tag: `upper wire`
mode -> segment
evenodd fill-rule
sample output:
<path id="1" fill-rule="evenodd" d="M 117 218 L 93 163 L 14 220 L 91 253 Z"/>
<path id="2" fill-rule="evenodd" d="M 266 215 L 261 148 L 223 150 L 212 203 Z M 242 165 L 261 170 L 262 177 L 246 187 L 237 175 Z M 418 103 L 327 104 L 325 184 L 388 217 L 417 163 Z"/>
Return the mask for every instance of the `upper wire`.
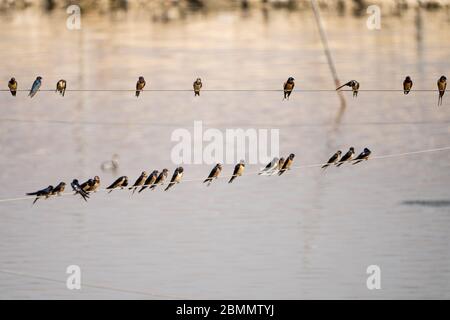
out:
<path id="1" fill-rule="evenodd" d="M 201 89 L 201 92 L 283 92 L 283 89 Z M 65 92 L 135 92 L 137 89 L 66 89 Z M 342 89 L 338 90 L 334 89 L 294 89 L 293 92 L 334 92 L 338 91 L 349 92 L 353 91 L 350 89 Z M 144 89 L 138 91 L 143 92 L 192 92 L 194 89 Z M 358 92 L 404 92 L 404 89 L 358 89 Z M 439 89 L 413 89 L 409 92 L 439 92 Z M 48 92 L 56 92 L 56 89 L 40 89 L 37 91 Z M 21 92 L 29 92 L 31 89 L 18 89 L 14 91 Z M 9 89 L 0 89 L 0 92 L 9 92 Z"/>

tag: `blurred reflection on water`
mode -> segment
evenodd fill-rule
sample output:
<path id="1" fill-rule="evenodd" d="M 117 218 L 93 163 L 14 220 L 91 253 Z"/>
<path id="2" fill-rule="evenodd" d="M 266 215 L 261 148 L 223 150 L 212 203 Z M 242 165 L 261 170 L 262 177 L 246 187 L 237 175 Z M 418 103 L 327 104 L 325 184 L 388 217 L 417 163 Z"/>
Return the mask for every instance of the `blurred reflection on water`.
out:
<path id="1" fill-rule="evenodd" d="M 67 265 L 79 264 L 84 282 L 120 288 L 195 298 L 450 298 L 449 239 L 450 218 L 447 206 L 404 205 L 403 201 L 446 201 L 449 197 L 450 153 L 444 152 L 394 160 L 380 160 L 323 172 L 316 169 L 293 170 L 280 178 L 244 177 L 229 187 L 223 180 L 207 189 L 199 183 L 181 183 L 171 192 L 149 192 L 132 196 L 125 192 L 95 195 L 87 204 L 72 196 L 42 202 L 33 207 L 26 201 L 0 204 L 0 268 L 65 280 Z M 141 171 L 176 167 L 170 162 L 171 132 L 178 127 L 192 128 L 195 119 L 222 130 L 233 127 L 280 128 L 281 154 L 296 153 L 296 165 L 323 162 L 338 149 L 369 147 L 377 155 L 449 146 L 450 97 L 444 96 L 444 105 L 438 109 L 436 92 L 413 92 L 406 96 L 399 92 L 361 92 L 356 100 L 347 95 L 348 106 L 338 127 L 332 126 L 340 105 L 336 93 L 293 93 L 289 102 L 282 102 L 281 92 L 204 92 L 200 98 L 194 98 L 192 92 L 144 92 L 138 100 L 131 92 L 67 92 L 64 99 L 52 92 L 40 92 L 30 100 L 23 91 L 15 98 L 0 92 L 0 166 L 1 198 L 14 197 L 58 181 L 84 180 L 98 174 L 106 185 L 119 175 L 128 175 L 133 181 Z M 28 88 L 38 74 L 43 76 L 43 88 L 52 88 L 61 77 L 67 80 L 69 89 L 133 89 L 137 77 L 144 74 L 149 89 L 190 88 L 196 77 L 202 77 L 205 89 L 279 89 L 288 76 L 293 76 L 299 89 L 334 88 L 313 17 L 309 11 L 298 12 L 249 10 L 243 16 L 233 11 L 191 15 L 187 19 L 159 25 L 142 12 L 129 12 L 114 16 L 83 16 L 81 31 L 67 31 L 63 14 L 40 15 L 27 11 L 0 18 L 0 42 L 1 79 L 4 89 L 9 78 L 14 75 L 21 88 Z M 381 31 L 370 31 L 365 28 L 365 18 L 324 16 L 332 50 L 341 80 L 358 79 L 362 89 L 400 89 L 405 75 L 411 75 L 415 89 L 434 89 L 439 76 L 450 72 L 449 20 L 445 12 L 416 12 L 412 10 L 400 16 L 383 18 Z M 143 296 L 89 288 L 73 293 L 60 284 L 0 274 L 0 298 L 139 298 Z M 382 290 L 375 292 L 366 289 L 366 268 L 375 263 L 382 269 Z M 210 166 L 185 166 L 185 179 L 207 176 Z M 118 172 L 101 172 L 100 165 L 115 154 L 121 156 Z M 232 172 L 232 166 L 225 166 L 224 173 Z M 248 166 L 248 172 L 257 170 L 257 166 Z"/>

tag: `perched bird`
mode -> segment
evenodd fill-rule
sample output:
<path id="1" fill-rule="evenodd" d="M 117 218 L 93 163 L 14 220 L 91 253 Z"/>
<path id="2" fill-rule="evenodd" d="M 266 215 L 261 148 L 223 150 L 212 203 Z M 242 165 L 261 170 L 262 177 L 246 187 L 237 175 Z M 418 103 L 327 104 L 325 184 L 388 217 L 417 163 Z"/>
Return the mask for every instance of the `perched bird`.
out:
<path id="1" fill-rule="evenodd" d="M 36 196 L 35 200 L 33 202 L 33 206 L 39 198 L 44 197 L 47 199 L 51 194 L 52 196 L 53 187 L 54 186 L 50 185 L 46 188 L 41 190 L 35 191 L 37 192 L 26 193 L 26 195 L 32 196 Z"/>
<path id="2" fill-rule="evenodd" d="M 193 83 L 194 95 L 195 96 L 200 96 L 200 90 L 202 87 L 202 83 L 200 78 L 197 78 L 195 82 Z"/>
<path id="3" fill-rule="evenodd" d="M 90 187 L 90 185 L 94 183 L 93 179 L 88 179 L 88 180 L 81 184 L 80 186 L 82 190 L 88 192 L 88 191 Z"/>
<path id="4" fill-rule="evenodd" d="M 89 184 L 88 190 L 86 191 L 91 192 L 96 192 L 100 185 L 100 180 L 99 176 L 95 176 Z"/>
<path id="5" fill-rule="evenodd" d="M 283 86 L 284 92 L 284 99 L 288 99 L 289 100 L 290 95 L 293 90 L 295 85 L 294 80 L 296 80 L 292 77 L 289 77 L 287 81 L 285 82 Z"/>
<path id="6" fill-rule="evenodd" d="M 9 88 L 12 95 L 12 96 L 16 96 L 17 88 L 17 82 L 13 76 L 9 81 L 8 84 L 8 88 Z"/>
<path id="7" fill-rule="evenodd" d="M 222 170 L 222 165 L 219 163 L 217 163 L 211 171 L 208 177 L 204 181 L 203 183 L 207 183 L 207 187 L 208 186 L 212 183 L 213 179 L 217 179 L 220 174 Z"/>
<path id="8" fill-rule="evenodd" d="M 110 190 L 108 193 L 110 193 L 116 188 L 123 188 L 127 186 L 128 186 L 128 180 L 127 176 L 121 176 L 116 180 L 108 187 L 106 188 Z"/>
<path id="9" fill-rule="evenodd" d="M 56 85 L 56 92 L 58 92 L 64 97 L 66 89 L 66 81 L 62 79 L 58 81 Z"/>
<path id="10" fill-rule="evenodd" d="M 88 193 L 91 192 L 96 191 L 100 183 L 100 178 L 97 176 L 96 175 L 93 179 L 89 179 L 80 185 L 81 189 L 86 192 Z"/>
<path id="11" fill-rule="evenodd" d="M 150 187 L 151 190 L 154 190 L 158 184 L 164 185 L 164 180 L 167 178 L 168 174 L 168 169 L 163 169 L 161 173 L 158 176 L 155 181 Z"/>
<path id="12" fill-rule="evenodd" d="M 328 161 L 325 165 L 322 166 L 323 169 L 324 167 L 324 169 L 328 167 L 328 166 L 332 164 L 336 164 L 339 159 L 339 156 L 340 158 L 342 152 L 339 149 Z"/>
<path id="13" fill-rule="evenodd" d="M 281 176 L 286 170 L 290 170 L 290 168 L 293 162 L 295 155 L 291 153 L 286 159 L 284 162 L 283 166 L 279 170 L 278 175 Z"/>
<path id="14" fill-rule="evenodd" d="M 142 91 L 146 84 L 146 82 L 143 76 L 140 76 L 136 84 L 136 94 L 135 92 L 136 97 L 138 97 L 140 93 L 140 91 Z"/>
<path id="15" fill-rule="evenodd" d="M 29 93 L 30 98 L 34 97 L 34 96 L 40 88 L 42 83 L 42 77 L 40 76 L 38 76 L 34 82 L 31 89 Z"/>
<path id="16" fill-rule="evenodd" d="M 176 168 L 174 172 L 170 182 L 166 188 L 165 191 L 166 191 L 171 187 L 177 183 L 180 183 L 181 179 L 183 175 L 184 171 L 183 167 L 179 166 L 181 167 Z"/>
<path id="17" fill-rule="evenodd" d="M 354 148 L 352 147 L 350 147 L 346 154 L 345 153 L 342 157 L 336 164 L 337 167 L 341 166 L 344 162 L 349 161 L 350 161 L 355 153 Z"/>
<path id="18" fill-rule="evenodd" d="M 354 160 L 353 165 L 354 165 L 364 160 L 368 160 L 369 156 L 370 156 L 371 152 L 368 148 L 364 148 L 364 149 Z"/>
<path id="19" fill-rule="evenodd" d="M 81 188 L 85 191 L 89 193 L 91 192 L 95 192 L 98 188 L 100 184 L 100 178 L 97 176 L 96 175 L 93 179 L 89 179 L 85 182 L 80 185 Z"/>
<path id="20" fill-rule="evenodd" d="M 83 198 L 86 202 L 88 197 L 89 199 L 89 196 L 87 192 L 82 189 L 80 185 L 78 180 L 77 179 L 73 179 L 71 186 L 75 194 L 80 194 L 82 198 Z"/>
<path id="21" fill-rule="evenodd" d="M 245 167 L 245 164 L 243 160 L 242 160 L 237 164 L 236 165 L 234 169 L 233 174 L 228 183 L 232 183 L 235 178 L 242 175 L 244 171 Z"/>
<path id="22" fill-rule="evenodd" d="M 129 190 L 133 189 L 133 195 L 135 191 L 136 191 L 137 187 L 142 186 L 145 182 L 147 178 L 148 175 L 146 171 L 143 171 L 139 177 L 137 179 L 133 185 L 134 186 L 129 187 Z"/>
<path id="23" fill-rule="evenodd" d="M 405 80 L 403 81 L 403 85 L 404 93 L 405 95 L 409 93 L 412 87 L 413 83 L 410 77 L 411 76 L 406 76 Z"/>
<path id="24" fill-rule="evenodd" d="M 53 189 L 51 194 L 54 195 L 58 195 L 58 196 L 62 194 L 64 192 L 66 184 L 65 182 L 61 182 Z"/>
<path id="25" fill-rule="evenodd" d="M 158 177 L 158 170 L 153 170 L 153 171 L 147 178 L 147 180 L 145 180 L 144 184 L 143 184 L 141 189 L 139 189 L 138 193 L 142 192 L 143 190 L 152 185 L 153 185 Z"/>
<path id="26" fill-rule="evenodd" d="M 266 175 L 271 172 L 277 167 L 278 167 L 279 159 L 280 158 L 274 157 L 272 161 L 270 162 L 263 168 L 261 170 L 258 174 L 259 175 Z"/>
<path id="27" fill-rule="evenodd" d="M 357 97 L 359 88 L 360 86 L 359 82 L 355 80 L 352 80 L 348 82 L 337 88 L 336 90 L 338 90 L 345 86 L 348 86 L 352 88 L 353 93 L 353 97 Z"/>
<path id="28" fill-rule="evenodd" d="M 270 175 L 272 175 L 280 171 L 283 166 L 285 162 L 285 158 L 283 157 L 281 157 L 278 162 L 278 164 L 270 173 Z"/>
<path id="29" fill-rule="evenodd" d="M 441 76 L 438 81 L 437 84 L 439 92 L 438 105 L 442 105 L 442 100 L 445 93 L 447 83 L 446 80 L 447 80 L 445 76 Z"/>

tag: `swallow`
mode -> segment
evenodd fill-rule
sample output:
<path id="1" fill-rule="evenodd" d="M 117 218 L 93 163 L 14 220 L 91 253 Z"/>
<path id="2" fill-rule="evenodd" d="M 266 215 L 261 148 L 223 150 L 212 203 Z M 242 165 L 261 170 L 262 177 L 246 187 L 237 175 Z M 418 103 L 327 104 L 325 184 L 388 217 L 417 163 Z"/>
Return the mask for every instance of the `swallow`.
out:
<path id="1" fill-rule="evenodd" d="M 83 190 L 87 192 L 91 184 L 93 184 L 93 179 L 88 179 L 88 180 L 81 184 L 80 187 Z"/>
<path id="2" fill-rule="evenodd" d="M 284 99 L 288 99 L 289 100 L 290 95 L 293 90 L 295 85 L 294 80 L 296 80 L 292 77 L 289 77 L 287 81 L 285 82 L 283 86 L 284 94 Z"/>
<path id="3" fill-rule="evenodd" d="M 154 190 L 158 184 L 164 185 L 164 180 L 167 178 L 168 174 L 168 169 L 163 169 L 161 173 L 158 176 L 155 181 L 150 187 L 151 190 Z"/>
<path id="4" fill-rule="evenodd" d="M 233 173 L 233 174 L 228 183 L 232 183 L 235 178 L 242 175 L 245 169 L 245 164 L 243 160 L 241 160 L 235 167 Z"/>
<path id="5" fill-rule="evenodd" d="M 219 163 L 217 163 L 211 171 L 208 177 L 203 182 L 203 183 L 207 183 L 207 187 L 208 186 L 212 183 L 213 179 L 217 179 L 220 174 L 222 170 L 222 165 Z"/>
<path id="6" fill-rule="evenodd" d="M 357 97 L 359 88 L 360 86 L 359 82 L 355 80 L 352 80 L 348 82 L 337 88 L 336 90 L 338 90 L 345 86 L 348 86 L 352 88 L 353 96 L 353 97 Z"/>
<path id="7" fill-rule="evenodd" d="M 410 77 L 411 76 L 407 76 L 403 82 L 403 84 L 404 94 L 406 95 L 410 92 L 413 85 L 413 83 Z"/>
<path id="8" fill-rule="evenodd" d="M 91 181 L 87 190 L 89 192 L 96 192 L 98 189 L 100 185 L 100 180 L 99 176 L 95 176 Z"/>
<path id="9" fill-rule="evenodd" d="M 144 184 L 138 192 L 139 193 L 141 192 L 148 187 L 154 184 L 156 180 L 158 177 L 158 170 L 154 170 L 146 179 Z"/>
<path id="10" fill-rule="evenodd" d="M 170 182 L 164 191 L 166 191 L 171 187 L 177 183 L 180 183 L 181 179 L 183 176 L 184 171 L 183 167 L 179 166 L 181 167 L 176 168 L 174 172 Z"/>
<path id="11" fill-rule="evenodd" d="M 87 192 L 82 189 L 80 185 L 78 180 L 77 179 L 73 179 L 71 186 L 75 194 L 80 194 L 80 195 L 87 203 L 87 198 L 89 198 L 89 196 Z"/>
<path id="12" fill-rule="evenodd" d="M 96 192 L 100 184 L 100 178 L 97 176 L 96 176 L 92 179 L 90 179 L 80 185 L 81 189 L 88 193 L 92 192 Z"/>
<path id="13" fill-rule="evenodd" d="M 147 178 L 148 175 L 146 171 L 143 171 L 139 177 L 137 179 L 133 185 L 134 186 L 129 187 L 129 190 L 133 189 L 133 195 L 135 191 L 136 191 L 137 187 L 142 186 L 145 182 Z"/>
<path id="14" fill-rule="evenodd" d="M 193 83 L 194 95 L 195 96 L 200 96 L 200 90 L 202 87 L 202 83 L 200 78 L 197 78 L 195 82 Z"/>
<path id="15" fill-rule="evenodd" d="M 64 192 L 66 184 L 65 182 L 61 182 L 52 190 L 51 194 L 54 195 L 58 195 L 58 196 L 62 194 Z"/>
<path id="16" fill-rule="evenodd" d="M 279 170 L 278 175 L 281 176 L 286 170 L 290 170 L 290 168 L 293 162 L 295 155 L 291 153 L 286 159 L 283 164 L 283 166 Z"/>
<path id="17" fill-rule="evenodd" d="M 364 148 L 364 149 L 354 160 L 353 165 L 354 165 L 364 160 L 368 160 L 369 156 L 370 156 L 371 152 L 368 148 Z"/>
<path id="18" fill-rule="evenodd" d="M 107 193 L 111 193 L 115 188 L 123 188 L 127 186 L 128 184 L 128 180 L 127 176 L 122 176 L 115 180 L 109 187 L 105 188 L 111 190 Z"/>
<path id="19" fill-rule="evenodd" d="M 34 97 L 34 96 L 40 88 L 41 86 L 42 80 L 41 82 L 42 78 L 41 76 L 38 76 L 34 82 L 31 89 L 29 93 L 30 98 Z"/>
<path id="20" fill-rule="evenodd" d="M 66 89 L 66 81 L 62 79 L 58 81 L 56 85 L 56 91 L 54 92 L 58 92 L 64 97 Z"/>
<path id="21" fill-rule="evenodd" d="M 322 166 L 323 169 L 327 168 L 328 166 L 332 164 L 336 164 L 338 161 L 340 156 L 341 156 L 342 153 L 339 149 L 328 161 L 325 165 Z"/>
<path id="22" fill-rule="evenodd" d="M 17 88 L 17 84 L 18 86 L 17 82 L 13 76 L 9 81 L 8 84 L 8 88 L 9 88 L 12 95 L 12 96 L 16 96 Z"/>
<path id="23" fill-rule="evenodd" d="M 53 187 L 54 186 L 50 185 L 46 188 L 41 190 L 35 191 L 37 192 L 26 193 L 26 195 L 33 196 L 35 195 L 36 197 L 34 201 L 33 202 L 33 206 L 39 198 L 43 197 L 47 198 L 46 199 L 52 195 Z"/>
<path id="24" fill-rule="evenodd" d="M 283 157 L 281 157 L 278 162 L 278 165 L 268 174 L 272 175 L 280 171 L 283 166 L 285 162 L 285 158 Z"/>
<path id="25" fill-rule="evenodd" d="M 272 161 L 270 162 L 263 168 L 261 170 L 258 174 L 259 175 L 266 175 L 271 172 L 277 167 L 279 162 L 279 158 L 275 157 L 274 157 Z"/>
<path id="26" fill-rule="evenodd" d="M 341 166 L 344 162 L 349 161 L 350 161 L 355 153 L 354 148 L 352 147 L 350 147 L 346 154 L 345 153 L 342 157 L 336 164 L 337 167 Z"/>
<path id="27" fill-rule="evenodd" d="M 446 80 L 447 80 L 445 76 L 441 76 L 438 81 L 437 84 L 439 92 L 438 105 L 442 105 L 442 101 L 446 88 L 447 83 Z"/>
<path id="28" fill-rule="evenodd" d="M 140 76 L 136 84 L 136 94 L 135 92 L 136 97 L 138 97 L 140 93 L 140 91 L 142 91 L 146 84 L 146 82 L 143 76 Z"/>

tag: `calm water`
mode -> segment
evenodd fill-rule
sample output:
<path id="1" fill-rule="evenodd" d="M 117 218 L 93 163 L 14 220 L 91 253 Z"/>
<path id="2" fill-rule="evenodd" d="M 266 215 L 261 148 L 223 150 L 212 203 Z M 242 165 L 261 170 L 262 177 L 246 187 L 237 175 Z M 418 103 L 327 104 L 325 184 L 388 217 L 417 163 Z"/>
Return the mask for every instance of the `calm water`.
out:
<path id="1" fill-rule="evenodd" d="M 148 192 L 131 197 L 128 192 L 98 193 L 87 204 L 72 196 L 39 202 L 32 208 L 31 200 L 0 203 L 0 298 L 40 299 L 51 298 L 155 298 L 149 295 L 88 287 L 76 292 L 65 289 L 66 267 L 75 263 L 82 268 L 82 284 L 185 298 L 289 298 L 450 298 L 450 151 L 372 161 L 354 167 L 346 166 L 324 173 L 317 168 L 292 170 L 281 178 L 245 177 L 230 186 L 222 180 L 207 189 L 199 182 L 180 183 L 172 192 Z M 47 185 L 100 175 L 104 186 L 120 175 L 128 175 L 133 182 L 141 171 L 176 167 L 170 160 L 172 130 L 192 127 L 195 120 L 202 120 L 204 125 L 222 130 L 233 128 L 280 128 L 281 154 L 295 153 L 297 166 L 324 161 L 338 149 L 369 147 L 378 156 L 450 145 L 450 94 L 445 95 L 443 107 L 437 108 L 437 92 L 412 92 L 408 97 L 398 92 L 361 92 L 356 100 L 347 94 L 347 108 L 336 126 L 340 103 L 335 93 L 293 93 L 289 102 L 282 102 L 281 92 L 204 92 L 199 100 L 190 92 L 144 92 L 138 100 L 129 92 L 67 92 L 64 99 L 51 92 L 40 92 L 31 101 L 23 91 L 14 99 L 6 92 L 0 93 L 0 183 L 0 199 L 14 198 Z M 39 15 L 28 12 L 0 17 L 0 62 L 2 88 L 13 74 L 22 88 L 28 88 L 38 74 L 44 77 L 43 88 L 53 89 L 57 80 L 64 77 L 72 89 L 110 88 L 115 89 L 133 88 L 138 75 L 145 75 L 149 88 L 191 88 L 192 80 L 201 75 L 205 89 L 279 89 L 288 76 L 294 76 L 299 89 L 334 88 L 312 15 L 308 12 L 272 11 L 265 17 L 259 10 L 243 14 L 236 12 L 210 13 L 164 24 L 152 23 L 142 12 L 119 16 L 83 17 L 81 31 L 66 31 L 64 15 Z M 364 18 L 325 16 L 337 69 L 342 80 L 357 79 L 366 89 L 399 89 L 404 76 L 411 75 L 415 88 L 433 89 L 440 74 L 450 75 L 450 17 L 443 12 L 423 12 L 417 29 L 417 14 L 412 11 L 402 17 L 383 17 L 381 31 L 367 30 Z M 366 287 L 366 267 L 373 264 L 381 266 L 383 289 L 370 291 Z M 186 165 L 185 179 L 203 178 L 209 173 L 210 165 Z M 99 165 L 116 153 L 121 156 L 118 173 L 102 172 Z M 8 274 L 4 270 L 53 279 L 59 282 Z M 256 171 L 259 165 L 248 166 L 247 171 Z M 227 165 L 223 171 L 229 174 L 233 166 Z"/>

